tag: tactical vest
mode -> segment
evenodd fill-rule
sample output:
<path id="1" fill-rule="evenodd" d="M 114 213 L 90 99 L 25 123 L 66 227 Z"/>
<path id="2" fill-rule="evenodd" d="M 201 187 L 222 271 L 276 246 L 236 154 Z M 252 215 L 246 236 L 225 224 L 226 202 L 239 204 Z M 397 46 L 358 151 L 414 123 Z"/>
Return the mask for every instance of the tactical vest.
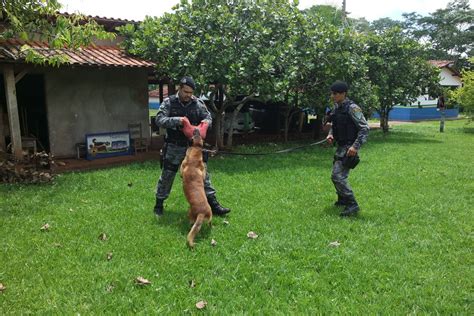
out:
<path id="1" fill-rule="evenodd" d="M 356 139 L 358 134 L 358 129 L 356 125 L 352 119 L 349 113 L 349 108 L 352 103 L 348 103 L 341 106 L 337 107 L 332 117 L 332 123 L 333 135 L 336 141 L 339 146 L 352 145 Z"/>
<path id="2" fill-rule="evenodd" d="M 174 95 L 169 98 L 170 100 L 170 117 L 187 117 L 192 125 L 197 125 L 201 122 L 202 118 L 200 117 L 197 104 L 198 100 L 192 100 L 191 103 L 186 106 L 183 106 L 176 95 Z M 179 130 L 168 128 L 167 133 L 166 141 L 170 142 L 186 144 L 188 140 L 184 134 Z"/>

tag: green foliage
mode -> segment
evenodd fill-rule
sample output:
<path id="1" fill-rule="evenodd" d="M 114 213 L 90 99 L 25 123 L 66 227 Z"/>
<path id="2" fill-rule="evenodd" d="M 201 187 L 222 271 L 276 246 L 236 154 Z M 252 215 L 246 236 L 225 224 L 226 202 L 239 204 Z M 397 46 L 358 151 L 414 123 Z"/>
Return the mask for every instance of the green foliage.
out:
<path id="1" fill-rule="evenodd" d="M 159 222 L 153 217 L 154 189 L 159 173 L 158 162 L 150 162 L 97 171 L 62 174 L 54 185 L 0 185 L 0 281 L 6 288 L 0 295 L 0 309 L 3 315 L 20 314 L 114 314 L 172 315 L 191 314 L 234 315 L 327 315 L 340 314 L 371 315 L 418 314 L 471 315 L 473 278 L 467 277 L 472 274 L 472 207 L 474 184 L 472 153 L 473 133 L 464 133 L 465 121 L 446 121 L 446 133 L 439 133 L 439 122 L 395 126 L 389 136 L 372 130 L 369 142 L 361 149 L 362 162 L 351 172 L 350 179 L 362 209 L 358 219 L 341 219 L 332 204 L 336 197 L 330 177 L 334 148 L 312 147 L 288 154 L 259 157 L 224 156 L 210 159 L 209 165 L 220 202 L 233 210 L 226 219 L 215 217 L 212 229 L 204 227 L 198 237 L 195 251 L 188 250 L 184 242 L 190 227 L 186 214 L 187 205 L 178 176 L 165 206 L 165 214 Z M 238 151 L 264 152 L 285 148 L 278 144 L 236 147 Z M 153 282 L 148 286 L 135 285 L 134 278 L 141 276 Z M 208 302 L 206 309 L 200 312 L 194 306 L 200 299 Z M 246 236 L 250 230 L 260 236 L 252 241 Z M 39 230 L 46 223 L 51 224 L 48 231 Z M 99 240 L 100 233 L 105 233 L 108 240 Z M 341 243 L 338 247 L 329 246 L 334 241 Z M 212 238 L 218 243 L 215 247 L 210 245 Z M 113 254 L 111 260 L 106 259 L 109 252 Z M 192 279 L 196 287 L 189 286 Z"/>
<path id="2" fill-rule="evenodd" d="M 414 34 L 420 39 L 427 40 L 431 45 L 431 55 L 432 59 L 453 59 L 456 61 L 466 55 L 472 57 L 472 44 L 474 41 L 474 10 L 470 8 L 469 0 L 455 0 L 447 4 L 447 8 L 438 10 L 426 17 L 421 17 L 417 22 L 420 28 Z"/>
<path id="3" fill-rule="evenodd" d="M 47 58 L 39 53 L 29 45 L 23 45 L 22 50 L 27 61 L 38 64 L 47 64 L 57 66 L 68 61 L 68 56 L 59 51 L 64 48 L 71 49 L 76 49 L 93 44 L 93 39 L 113 39 L 116 34 L 105 31 L 102 26 L 98 25 L 95 21 L 80 14 L 70 15 L 63 15 L 59 13 L 61 6 L 57 0 L 7 0 L 2 2 L 2 17 L 7 23 L 7 27 L 0 32 L 0 39 L 17 38 L 25 41 L 32 40 L 41 41 L 47 43 L 50 48 L 58 51 Z"/>
<path id="4" fill-rule="evenodd" d="M 427 89 L 435 87 L 439 80 L 438 76 L 439 70 L 427 63 L 424 57 L 424 52 L 423 47 L 415 41 L 409 38 L 403 34 L 400 28 L 395 27 L 378 34 L 372 34 L 367 37 L 367 46 L 369 74 L 370 81 L 376 86 L 376 91 L 380 104 L 377 110 L 381 117 L 381 127 L 388 132 L 388 115 L 393 106 L 400 104 L 408 104 L 414 101 L 416 97 L 423 94 Z"/>
<path id="5" fill-rule="evenodd" d="M 213 83 L 225 85 L 227 95 L 259 93 L 265 96 L 272 88 L 272 79 L 276 71 L 274 65 L 277 58 L 289 52 L 288 40 L 292 33 L 287 33 L 299 9 L 285 1 L 230 1 L 212 1 L 212 5 L 208 5 L 208 1 L 194 1 L 190 5 L 186 0 L 180 3 L 173 14 L 165 14 L 160 18 L 148 18 L 135 30 L 130 26 L 120 29 L 128 38 L 124 46 L 132 53 L 157 62 L 159 76 L 176 80 L 186 74 L 192 74 L 201 85 L 198 90 L 208 90 L 206 84 Z"/>
<path id="6" fill-rule="evenodd" d="M 461 74 L 461 78 L 463 86 L 453 91 L 450 96 L 452 98 L 461 106 L 462 106 L 464 110 L 467 114 L 471 116 L 474 112 L 474 71 L 465 69 Z M 471 64 L 474 64 L 474 57 L 469 60 Z"/>
<path id="7" fill-rule="evenodd" d="M 401 28 L 403 27 L 403 23 L 399 21 L 386 17 L 378 19 L 370 23 L 370 28 L 369 26 L 370 31 L 371 31 L 377 34 L 382 34 L 388 30 L 392 28 L 397 27 Z"/>
<path id="8" fill-rule="evenodd" d="M 129 52 L 157 62 L 159 76 L 176 80 L 184 74 L 191 74 L 201 83 L 215 83 L 224 85 L 229 99 L 238 94 L 259 94 L 262 98 L 278 100 L 292 103 L 298 98 L 300 106 L 323 108 L 328 104 L 328 86 L 336 79 L 345 79 L 356 87 L 360 86 L 365 92 L 353 91 L 361 105 L 374 103 L 371 95 L 371 85 L 367 81 L 367 68 L 365 64 L 364 48 L 357 34 L 347 29 L 342 30 L 326 17 L 310 11 L 300 12 L 297 8 L 286 1 L 238 1 L 231 4 L 226 1 L 217 1 L 211 7 L 200 1 L 194 1 L 191 5 L 184 1 L 177 6 L 174 14 L 166 14 L 160 18 L 147 18 L 136 30 L 131 26 L 122 27 L 122 31 L 128 38 L 125 45 Z M 204 85 L 199 88 L 205 91 L 208 86 Z M 333 7 L 323 7 L 331 11 Z"/>
<path id="9" fill-rule="evenodd" d="M 344 23 L 343 13 L 341 9 L 331 5 L 314 5 L 307 9 L 303 10 L 303 14 L 319 19 L 327 24 L 331 24 L 335 26 L 342 26 Z"/>
<path id="10" fill-rule="evenodd" d="M 406 35 L 420 42 L 426 43 L 429 54 L 428 59 L 454 60 L 459 68 L 466 66 L 466 62 L 468 57 L 472 56 L 472 44 L 474 41 L 474 10 L 470 8 L 470 4 L 468 0 L 455 0 L 448 3 L 446 8 L 437 10 L 426 16 L 422 16 L 414 12 L 402 14 L 405 20 L 401 21 L 392 20 L 388 18 L 382 18 L 371 23 L 371 29 L 377 32 L 381 32 L 395 26 L 401 27 Z"/>

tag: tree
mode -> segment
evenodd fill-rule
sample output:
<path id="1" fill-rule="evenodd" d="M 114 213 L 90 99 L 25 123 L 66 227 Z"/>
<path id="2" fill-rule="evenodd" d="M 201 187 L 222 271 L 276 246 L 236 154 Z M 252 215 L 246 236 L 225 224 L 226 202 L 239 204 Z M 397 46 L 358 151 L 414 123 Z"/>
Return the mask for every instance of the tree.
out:
<path id="1" fill-rule="evenodd" d="M 115 35 L 106 31 L 94 21 L 80 14 L 74 15 L 67 15 L 58 13 L 62 5 L 56 0 L 1 0 L 0 20 L 5 21 L 7 26 L 0 33 L 0 39 L 3 40 L 10 38 L 18 38 L 25 41 L 32 40 L 46 42 L 51 49 L 61 49 L 65 48 L 72 49 L 91 45 L 95 38 L 102 39 L 113 39 Z M 68 61 L 68 57 L 64 54 L 57 54 L 46 58 L 38 53 L 31 47 L 27 43 L 21 48 L 28 62 L 43 64 L 58 65 Z"/>
<path id="2" fill-rule="evenodd" d="M 470 118 L 474 112 L 474 71 L 466 69 L 463 69 L 461 75 L 462 73 L 461 79 L 462 77 L 463 86 L 451 92 L 450 97 L 454 99 L 459 105 L 463 107 L 464 111 Z M 472 65 L 474 62 L 474 57 L 470 57 L 469 61 Z"/>
<path id="3" fill-rule="evenodd" d="M 316 109 L 318 114 L 322 117 L 325 107 L 329 105 L 329 86 L 336 80 L 344 80 L 350 85 L 350 98 L 362 107 L 364 114 L 370 116 L 373 108 L 379 103 L 368 76 L 367 54 L 363 35 L 351 26 L 356 20 L 349 18 L 349 25 L 327 23 L 326 18 L 307 13 L 308 25 L 307 37 L 301 40 L 308 45 L 305 51 L 311 52 L 303 62 L 307 65 L 307 71 L 303 80 L 305 89 L 300 98 L 301 102 Z M 334 12 L 338 10 L 333 7 Z"/>
<path id="4" fill-rule="evenodd" d="M 418 40 L 430 43 L 429 56 L 430 59 L 447 59 L 456 61 L 457 66 L 461 66 L 468 57 L 472 56 L 472 52 L 474 40 L 474 10 L 470 8 L 469 0 L 455 0 L 449 3 L 445 9 L 439 9 L 427 16 L 422 17 L 414 13 L 404 15 L 405 19 L 404 26 L 413 37 Z"/>
<path id="5" fill-rule="evenodd" d="M 377 34 L 382 34 L 389 29 L 390 29 L 394 27 L 402 27 L 403 23 L 399 21 L 386 17 L 378 19 L 370 23 L 370 28 L 369 26 L 370 31 L 371 31 Z"/>
<path id="6" fill-rule="evenodd" d="M 342 26 L 344 23 L 344 19 L 342 10 L 334 6 L 330 5 L 315 5 L 302 11 L 303 13 L 308 16 L 315 18 L 317 18 L 322 22 L 333 25 L 338 26 Z"/>
<path id="7" fill-rule="evenodd" d="M 399 27 L 386 30 L 379 35 L 375 34 L 368 35 L 367 44 L 369 75 L 370 80 L 374 86 L 378 99 L 380 103 L 377 110 L 380 116 L 380 126 L 384 132 L 388 132 L 388 119 L 390 110 L 396 105 L 411 103 L 428 88 L 432 89 L 437 86 L 439 70 L 428 64 L 424 56 L 424 50 L 420 44 L 404 35 Z"/>
<path id="8" fill-rule="evenodd" d="M 278 59 L 292 50 L 290 40 L 294 33 L 290 29 L 300 13 L 295 4 L 289 4 L 287 0 L 269 1 L 238 1 L 214 0 L 210 6 L 206 0 L 194 0 L 191 4 L 184 0 L 174 8 L 175 12 L 165 14 L 159 18 L 147 18 L 139 27 L 126 26 L 121 29 L 126 36 L 125 47 L 129 52 L 156 62 L 158 76 L 175 81 L 183 75 L 190 74 L 201 84 L 197 89 L 198 93 L 210 93 L 210 108 L 215 117 L 214 125 L 219 148 L 224 146 L 223 118 L 227 109 L 233 109 L 234 118 L 245 102 L 258 95 L 262 98 L 272 95 L 277 89 L 279 70 L 275 67 Z M 228 133 L 227 145 L 232 146 L 232 128 Z M 240 101 L 236 101 L 240 95 L 249 96 Z M 218 94 L 222 97 L 215 101 L 214 94 Z"/>

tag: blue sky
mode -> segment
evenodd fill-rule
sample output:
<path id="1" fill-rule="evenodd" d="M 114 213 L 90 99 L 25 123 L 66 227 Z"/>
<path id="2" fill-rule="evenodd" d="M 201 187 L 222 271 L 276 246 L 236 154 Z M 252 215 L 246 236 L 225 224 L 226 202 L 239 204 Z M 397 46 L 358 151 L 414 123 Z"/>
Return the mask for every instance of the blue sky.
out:
<path id="1" fill-rule="evenodd" d="M 78 11 L 87 15 L 134 20 L 138 21 L 143 19 L 146 15 L 159 16 L 166 12 L 171 12 L 171 8 L 180 0 L 71 0 L 58 0 L 64 6 L 63 11 L 71 13 Z M 416 12 L 422 15 L 426 15 L 437 10 L 446 7 L 450 0 L 346 0 L 347 9 L 351 17 L 357 18 L 364 17 L 370 21 L 384 17 L 390 17 L 394 19 L 401 19 L 401 14 L 407 12 Z M 328 4 L 336 6 L 342 6 L 342 0 L 300 0 L 299 8 L 303 9 L 318 4 Z M 471 8 L 473 8 L 474 0 L 470 0 Z"/>

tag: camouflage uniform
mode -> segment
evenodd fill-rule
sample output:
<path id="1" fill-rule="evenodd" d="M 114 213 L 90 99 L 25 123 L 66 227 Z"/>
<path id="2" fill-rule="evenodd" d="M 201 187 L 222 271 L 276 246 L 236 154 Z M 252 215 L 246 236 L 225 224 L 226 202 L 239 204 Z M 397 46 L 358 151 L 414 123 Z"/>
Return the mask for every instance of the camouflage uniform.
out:
<path id="1" fill-rule="evenodd" d="M 354 194 L 348 180 L 350 169 L 342 165 L 342 159 L 346 154 L 348 149 L 353 146 L 358 152 L 362 144 L 363 144 L 367 141 L 369 131 L 369 127 L 360 107 L 350 100 L 346 98 L 341 104 L 335 104 L 335 108 L 331 114 L 333 117 L 339 112 L 346 114 L 350 117 L 351 121 L 347 121 L 344 125 L 344 133 L 351 128 L 346 126 L 353 126 L 354 130 L 353 135 L 346 137 L 342 137 L 337 135 L 334 130 L 334 119 L 333 122 L 333 129 L 332 127 L 328 134 L 333 136 L 338 145 L 334 158 L 334 162 L 332 172 L 332 180 L 336 189 L 339 199 L 345 201 L 345 203 L 356 203 Z"/>
<path id="2" fill-rule="evenodd" d="M 212 121 L 211 115 L 206 107 L 200 100 L 194 96 L 188 104 L 182 104 L 177 94 L 169 98 L 165 99 L 159 109 L 155 119 L 157 126 L 167 129 L 167 135 L 165 141 L 166 149 L 163 164 L 163 169 L 156 188 L 156 199 L 165 200 L 169 196 L 174 180 L 176 174 L 186 154 L 187 146 L 187 140 L 180 130 L 182 116 L 187 116 L 193 125 L 197 125 L 202 121 L 207 121 L 210 129 Z M 204 182 L 206 195 L 213 196 L 216 191 L 211 185 L 209 173 L 206 173 L 206 177 Z M 181 106 L 183 112 L 176 114 L 174 108 Z M 172 102 L 174 103 L 172 108 Z"/>

